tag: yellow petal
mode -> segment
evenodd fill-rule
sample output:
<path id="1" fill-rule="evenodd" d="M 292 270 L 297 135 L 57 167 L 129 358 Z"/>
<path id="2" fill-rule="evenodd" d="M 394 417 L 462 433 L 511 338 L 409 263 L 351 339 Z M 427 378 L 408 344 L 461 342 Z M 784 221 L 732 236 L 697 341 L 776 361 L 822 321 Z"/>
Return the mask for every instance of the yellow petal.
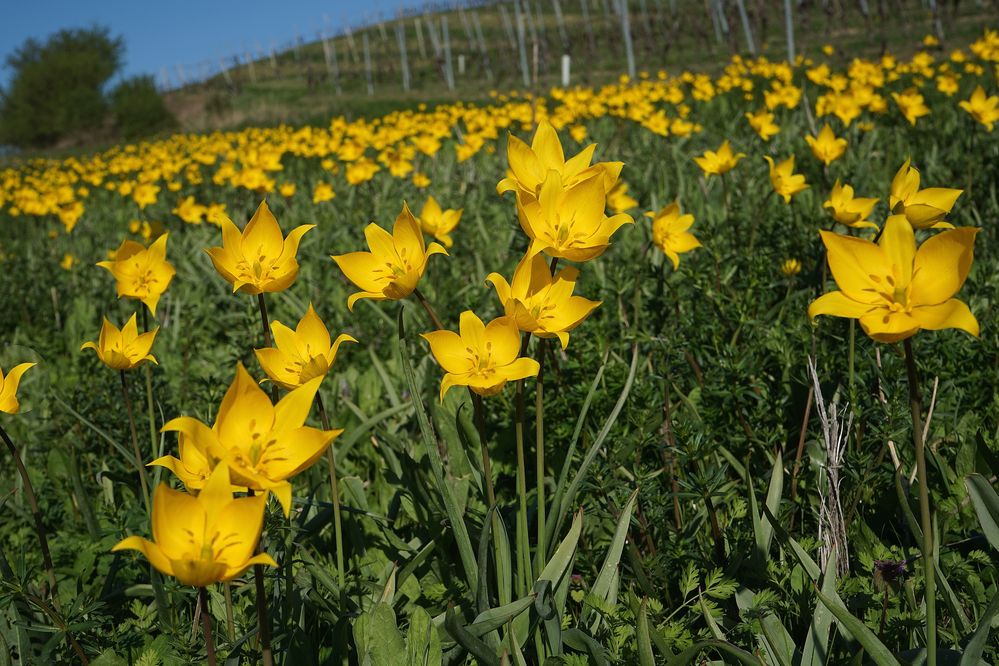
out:
<path id="1" fill-rule="evenodd" d="M 504 316 L 492 320 L 485 328 L 484 332 L 485 348 L 490 351 L 493 361 L 501 366 L 513 361 L 519 356 L 521 337 L 519 329 L 514 318 Z"/>
<path id="2" fill-rule="evenodd" d="M 538 158 L 542 169 L 556 169 L 561 172 L 565 164 L 564 153 L 557 132 L 548 121 L 542 120 L 538 125 L 531 148 Z"/>
<path id="3" fill-rule="evenodd" d="M 310 380 L 298 388 L 289 392 L 278 402 L 274 409 L 274 416 L 273 431 L 279 433 L 298 428 L 302 426 L 307 418 L 319 387 L 324 377 L 320 376 Z"/>
<path id="4" fill-rule="evenodd" d="M 827 256 L 830 270 L 839 288 L 851 299 L 861 302 L 874 302 L 880 298 L 874 293 L 884 287 L 873 280 L 872 276 L 882 278 L 891 270 L 887 257 L 879 246 L 869 241 L 841 235 L 826 231 L 819 231 L 827 250 Z"/>
<path id="5" fill-rule="evenodd" d="M 174 576 L 173 569 L 170 560 L 163 553 L 156 544 L 146 539 L 136 536 L 129 536 L 121 541 L 112 548 L 110 552 L 116 552 L 124 550 L 136 550 L 142 553 L 146 558 L 157 570 L 166 575 L 170 576 Z"/>
<path id="6" fill-rule="evenodd" d="M 808 306 L 808 317 L 813 320 L 820 315 L 825 315 L 856 319 L 867 314 L 873 309 L 872 305 L 856 301 L 849 298 L 841 291 L 831 291 L 819 297 Z"/>
<path id="7" fill-rule="evenodd" d="M 966 279 L 973 261 L 974 241 L 980 229 L 966 227 L 939 233 L 926 240 L 919 248 L 915 257 L 911 294 L 913 304 L 932 305 L 942 303 L 958 292 Z"/>
<path id="8" fill-rule="evenodd" d="M 429 343 L 433 356 L 445 371 L 451 373 L 463 373 L 470 370 L 472 362 L 465 350 L 466 346 L 461 337 L 452 331 L 442 330 L 420 334 Z"/>
<path id="9" fill-rule="evenodd" d="M 241 249 L 245 255 L 255 257 L 259 255 L 270 257 L 278 257 L 283 252 L 284 238 L 277 221 L 271 212 L 265 201 L 262 201 L 242 233 Z"/>
<path id="10" fill-rule="evenodd" d="M 957 328 L 965 331 L 976 337 L 980 334 L 979 323 L 965 303 L 957 299 L 951 299 L 943 303 L 913 308 L 910 314 L 919 324 L 921 328 L 931 330 L 939 330 L 949 328 Z"/>

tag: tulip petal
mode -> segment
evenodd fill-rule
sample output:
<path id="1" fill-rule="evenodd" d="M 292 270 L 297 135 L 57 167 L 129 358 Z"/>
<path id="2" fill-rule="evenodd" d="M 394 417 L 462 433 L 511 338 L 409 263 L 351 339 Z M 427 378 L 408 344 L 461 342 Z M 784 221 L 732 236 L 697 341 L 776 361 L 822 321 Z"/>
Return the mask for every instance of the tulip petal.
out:
<path id="1" fill-rule="evenodd" d="M 974 244 L 979 228 L 965 227 L 939 233 L 923 242 L 915 256 L 912 283 L 912 299 L 921 305 L 932 305 L 942 303 L 949 299 L 961 289 L 968 275 L 973 259 Z"/>
<path id="2" fill-rule="evenodd" d="M 136 536 L 129 536 L 112 547 L 111 552 L 116 552 L 124 550 L 135 550 L 141 552 L 146 558 L 152 566 L 162 573 L 169 576 L 174 576 L 173 568 L 170 559 L 166 557 L 156 544 L 144 538 Z"/>
<path id="3" fill-rule="evenodd" d="M 853 300 L 872 303 L 880 298 L 875 293 L 884 288 L 879 282 L 875 282 L 873 276 L 882 280 L 890 268 L 886 255 L 879 246 L 869 241 L 837 234 L 822 230 L 820 234 L 827 251 L 828 264 L 833 277 L 841 290 Z"/>
<path id="4" fill-rule="evenodd" d="M 466 346 L 459 335 L 451 331 L 442 330 L 420 334 L 429 343 L 433 356 L 445 371 L 451 373 L 464 373 L 470 371 L 472 362 L 465 350 Z"/>
<path id="5" fill-rule="evenodd" d="M 323 378 L 321 375 L 312 379 L 285 395 L 277 404 L 274 409 L 274 421 L 272 431 L 276 433 L 280 433 L 299 428 L 305 423 Z"/>
<path id="6" fill-rule="evenodd" d="M 808 317 L 813 320 L 820 315 L 825 315 L 857 319 L 872 311 L 874 306 L 853 300 L 841 291 L 831 291 L 819 297 L 810 304 L 808 310 Z"/>
<path id="7" fill-rule="evenodd" d="M 910 314 L 918 322 L 921 328 L 931 330 L 939 330 L 949 328 L 957 328 L 965 331 L 976 337 L 981 333 L 978 321 L 965 303 L 957 299 L 951 299 L 943 303 L 913 308 Z"/>
<path id="8" fill-rule="evenodd" d="M 265 256 L 270 257 L 277 257 L 281 255 L 285 240 L 277 221 L 265 201 L 262 201 L 243 231 L 240 246 L 243 254 L 249 257 Z"/>
<path id="9" fill-rule="evenodd" d="M 556 169 L 561 172 L 565 164 L 564 153 L 557 133 L 553 126 L 546 120 L 539 121 L 532 143 L 531 148 L 538 159 L 543 170 Z"/>

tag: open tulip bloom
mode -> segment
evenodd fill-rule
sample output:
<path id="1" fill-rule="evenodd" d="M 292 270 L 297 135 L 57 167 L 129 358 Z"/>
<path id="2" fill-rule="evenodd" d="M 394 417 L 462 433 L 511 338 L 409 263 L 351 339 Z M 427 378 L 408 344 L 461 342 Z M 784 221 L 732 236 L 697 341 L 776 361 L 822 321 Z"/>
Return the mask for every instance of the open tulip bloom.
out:
<path id="1" fill-rule="evenodd" d="M 623 162 L 602 162 L 590 165 L 597 144 L 589 145 L 572 158 L 566 160 L 561 142 L 555 129 L 547 120 L 541 120 L 538 125 L 531 146 L 511 134 L 508 135 L 507 151 L 510 174 L 498 183 L 496 191 L 500 194 L 513 190 L 517 192 L 518 199 L 528 201 L 536 199 L 551 170 L 557 171 L 566 188 L 592 178 L 601 180 L 606 191 L 610 191 L 616 183 L 623 166 Z"/>
<path id="2" fill-rule="evenodd" d="M 433 196 L 429 196 L 421 210 L 419 220 L 422 230 L 441 242 L 447 248 L 452 248 L 453 240 L 450 234 L 457 226 L 463 213 L 463 209 L 451 209 L 443 210 Z"/>
<path id="3" fill-rule="evenodd" d="M 708 150 L 702 155 L 693 159 L 707 176 L 716 175 L 722 175 L 732 170 L 742 158 L 746 157 L 745 153 L 741 153 L 733 154 L 729 141 L 726 139 L 717 151 Z"/>
<path id="4" fill-rule="evenodd" d="M 162 234 L 147 248 L 137 242 L 125 239 L 116 252 L 113 260 L 98 262 L 97 265 L 110 271 L 116 280 L 116 289 L 119 298 L 124 297 L 138 299 L 146 305 L 154 316 L 159 299 L 166 290 L 175 274 L 175 269 L 166 259 L 166 247 L 168 234 Z"/>
<path id="5" fill-rule="evenodd" d="M 569 340 L 569 332 L 579 325 L 601 303 L 572 295 L 579 273 L 575 267 L 565 267 L 553 276 L 543 255 L 538 254 L 531 257 L 524 257 L 515 269 L 512 284 L 498 273 L 492 273 L 486 278 L 494 287 L 507 315 L 514 318 L 519 329 L 545 338 L 557 337 L 564 350 Z"/>
<path id="6" fill-rule="evenodd" d="M 927 188 L 920 190 L 920 172 L 910 165 L 910 160 L 906 160 L 892 180 L 889 204 L 893 214 L 904 216 L 915 229 L 939 228 L 954 228 L 951 224 L 942 220 L 951 210 L 963 191 L 949 188 Z"/>
<path id="7" fill-rule="evenodd" d="M 251 295 L 282 291 L 292 285 L 297 278 L 299 267 L 296 257 L 301 237 L 316 225 L 302 225 L 292 230 L 285 239 L 275 218 L 265 202 L 261 203 L 242 233 L 227 216 L 220 214 L 218 219 L 222 228 L 223 246 L 206 249 L 218 273 L 233 286 L 233 292 L 240 291 Z"/>
<path id="8" fill-rule="evenodd" d="M 848 141 L 843 138 L 837 138 L 827 122 L 816 137 L 806 135 L 805 139 L 810 147 L 815 158 L 824 164 L 828 165 L 843 155 L 847 147 Z"/>
<path id="9" fill-rule="evenodd" d="M 272 348 L 256 349 L 255 354 L 262 368 L 269 378 L 283 388 L 292 390 L 317 377 L 324 377 L 332 366 L 339 347 L 343 342 L 358 342 L 355 338 L 347 334 L 341 334 L 331 343 L 329 331 L 311 304 L 294 331 L 277 320 L 271 322 L 270 326 L 276 346 Z"/>
<path id="10" fill-rule="evenodd" d="M 841 186 L 840 181 L 837 179 L 830 193 L 828 200 L 823 203 L 823 207 L 829 210 L 835 221 L 846 226 L 854 228 L 877 228 L 876 224 L 867 219 L 878 202 L 878 198 L 855 198 L 853 188 L 847 184 Z"/>
<path id="11" fill-rule="evenodd" d="M 139 550 L 157 570 L 176 579 L 182 584 L 199 587 L 233 579 L 255 564 L 277 566 L 276 562 L 266 553 L 253 554 L 261 533 L 267 495 L 263 494 L 254 497 L 234 498 L 227 465 L 219 464 L 197 496 L 172 489 L 162 483 L 155 489 L 152 513 L 153 542 L 138 536 L 127 537 L 112 548 L 113 552 L 124 550 Z"/>
<path id="12" fill-rule="evenodd" d="M 434 357 L 446 373 L 441 381 L 440 396 L 441 401 L 452 386 L 466 386 L 478 395 L 489 396 L 499 393 L 508 381 L 513 381 L 537 375 L 540 369 L 539 363 L 533 359 L 520 357 L 521 335 L 514 317 L 506 316 L 495 319 L 486 326 L 471 310 L 460 314 L 459 333 L 443 330 L 422 334 L 429 344 Z"/>
<path id="13" fill-rule="evenodd" d="M 910 337 L 921 329 L 936 330 L 955 327 L 977 336 L 980 325 L 965 303 L 953 297 L 960 290 L 972 265 L 974 240 L 979 230 L 975 228 L 959 228 L 943 232 L 928 239 L 917 249 L 913 229 L 903 215 L 892 215 L 888 220 L 878 243 L 824 231 L 819 231 L 827 249 L 829 268 L 840 290 L 827 293 L 811 303 L 808 312 L 810 318 L 826 315 L 858 319 L 865 333 L 875 340 L 890 343 Z"/>
<path id="14" fill-rule="evenodd" d="M 116 370 L 124 370 L 131 369 L 146 361 L 157 363 L 155 357 L 150 353 L 158 328 L 145 333 L 139 334 L 135 313 L 119 331 L 105 316 L 97 343 L 89 341 L 82 344 L 80 349 L 93 349 L 97 354 L 101 362 L 110 368 Z"/>
<path id="15" fill-rule="evenodd" d="M 988 132 L 992 132 L 995 123 L 999 121 L 999 96 L 987 96 L 983 87 L 979 83 L 976 87 L 971 96 L 968 100 L 959 102 L 959 106 L 968 113 L 977 121 L 981 124 L 986 127 Z"/>
<path id="16" fill-rule="evenodd" d="M 408 297 L 416 288 L 424 272 L 429 256 L 440 253 L 447 255 L 447 251 L 438 243 L 425 244 L 419 222 L 404 202 L 402 211 L 397 217 L 391 235 L 375 223 L 369 224 L 364 231 L 370 252 L 359 251 L 332 257 L 348 279 L 363 291 L 351 295 L 346 302 L 350 310 L 359 299 L 369 298 L 375 300 L 398 300 Z"/>
<path id="17" fill-rule="evenodd" d="M 205 467 L 213 467 L 224 459 L 231 469 L 232 483 L 254 490 L 274 492 L 286 516 L 290 515 L 292 488 L 289 479 L 313 464 L 342 430 L 324 431 L 304 425 L 322 377 L 312 379 L 287 394 L 275 405 L 240 363 L 234 380 L 223 399 L 214 424 L 211 428 L 191 416 L 175 418 L 164 425 L 162 431 L 177 431 L 186 439 L 181 454 L 198 452 L 186 458 L 163 457 L 150 464 L 169 467 L 185 484 L 202 482 L 206 468 L 197 469 L 203 458 Z"/>
<path id="18" fill-rule="evenodd" d="M 777 165 L 770 156 L 763 156 L 769 166 L 771 184 L 775 192 L 784 199 L 785 204 L 789 204 L 793 196 L 808 188 L 803 174 L 794 174 L 795 157 L 793 155 Z"/>
<path id="19" fill-rule="evenodd" d="M 21 378 L 27 370 L 36 365 L 35 363 L 22 363 L 11 368 L 5 376 L 2 369 L 0 369 L 0 412 L 11 414 L 17 414 L 20 408 L 20 405 L 16 395 Z"/>
<path id="20" fill-rule="evenodd" d="M 694 217 L 690 214 L 681 214 L 678 202 L 673 202 L 657 212 L 646 212 L 646 217 L 652 218 L 652 238 L 654 243 L 670 260 L 675 271 L 679 268 L 680 259 L 679 255 L 693 250 L 702 246 L 698 240 L 689 230 L 694 222 Z"/>

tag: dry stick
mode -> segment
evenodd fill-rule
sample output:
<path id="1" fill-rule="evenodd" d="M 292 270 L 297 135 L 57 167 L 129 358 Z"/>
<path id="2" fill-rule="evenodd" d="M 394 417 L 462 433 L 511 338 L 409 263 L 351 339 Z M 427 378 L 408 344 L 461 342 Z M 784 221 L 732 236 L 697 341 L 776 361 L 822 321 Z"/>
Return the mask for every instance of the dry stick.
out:
<path id="1" fill-rule="evenodd" d="M 791 477 L 791 493 L 790 497 L 792 504 L 797 497 L 796 480 L 800 469 L 802 456 L 807 434 L 807 430 L 814 392 L 814 388 L 809 385 L 808 394 L 806 400 L 806 406 L 802 421 L 793 469 Z M 793 529 L 796 514 L 792 512 L 790 528 Z"/>
<path id="2" fill-rule="evenodd" d="M 35 531 L 38 538 L 45 568 L 49 582 L 50 590 L 54 605 L 58 610 L 59 606 L 57 591 L 57 585 L 46 532 L 36 497 L 25 466 L 16 447 L 5 430 L 0 425 L 0 436 L 4 441 L 15 463 L 22 480 L 24 489 L 35 524 Z"/>
<path id="3" fill-rule="evenodd" d="M 198 595 L 202 623 L 207 656 L 207 662 L 209 666 L 216 666 L 217 662 L 216 658 L 214 641 L 212 631 L 212 623 L 207 598 L 207 593 L 205 587 L 200 587 Z"/>
<path id="4" fill-rule="evenodd" d="M 124 370 L 120 370 L 120 378 L 123 397 L 126 405 L 127 414 L 129 422 L 133 452 L 135 459 L 135 464 L 139 474 L 144 502 L 147 512 L 151 510 L 150 498 L 147 478 L 138 444 L 137 430 L 135 423 L 133 409 L 126 375 Z"/>
<path id="5" fill-rule="evenodd" d="M 338 582 L 342 589 L 344 585 L 345 572 L 341 520 L 341 510 L 338 487 L 338 480 L 332 442 L 326 449 L 326 453 L 329 466 L 331 492 L 333 507 L 334 527 L 337 563 Z M 331 429 L 327 413 L 320 393 L 316 392 L 316 402 L 324 432 Z"/>
<path id="6" fill-rule="evenodd" d="M 933 527 L 930 513 L 927 470 L 921 416 L 922 405 L 917 370 L 910 336 L 904 340 L 904 346 L 912 423 L 919 485 L 920 520 L 923 534 L 922 553 L 922 560 L 925 582 L 926 628 L 926 649 L 928 666 L 936 666 L 936 646 L 937 640 L 935 590 L 935 575 L 933 559 Z"/>
<path id="7" fill-rule="evenodd" d="M 259 633 L 259 638 L 264 666 L 273 666 L 273 659 L 271 644 L 271 630 L 268 611 L 268 604 L 265 590 L 263 564 L 254 564 L 254 570 L 255 586 Z M 263 293 L 257 294 L 265 347 L 272 347 L 272 341 L 266 305 Z M 272 382 L 271 391 L 271 401 L 277 403 L 277 385 Z M 255 551 L 257 553 L 263 552 L 260 539 L 257 544 Z M 248 491 L 249 496 L 254 496 L 254 491 L 251 487 Z"/>

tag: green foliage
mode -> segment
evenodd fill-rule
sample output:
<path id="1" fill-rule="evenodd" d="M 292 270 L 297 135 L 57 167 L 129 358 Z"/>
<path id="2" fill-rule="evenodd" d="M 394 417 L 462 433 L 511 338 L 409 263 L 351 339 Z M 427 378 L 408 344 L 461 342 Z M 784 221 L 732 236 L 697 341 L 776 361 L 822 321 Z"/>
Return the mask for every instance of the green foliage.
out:
<path id="1" fill-rule="evenodd" d="M 110 95 L 110 104 L 117 132 L 126 140 L 133 140 L 170 129 L 176 125 L 176 120 L 167 108 L 155 85 L 152 76 L 142 75 L 124 80 L 113 89 Z"/>

